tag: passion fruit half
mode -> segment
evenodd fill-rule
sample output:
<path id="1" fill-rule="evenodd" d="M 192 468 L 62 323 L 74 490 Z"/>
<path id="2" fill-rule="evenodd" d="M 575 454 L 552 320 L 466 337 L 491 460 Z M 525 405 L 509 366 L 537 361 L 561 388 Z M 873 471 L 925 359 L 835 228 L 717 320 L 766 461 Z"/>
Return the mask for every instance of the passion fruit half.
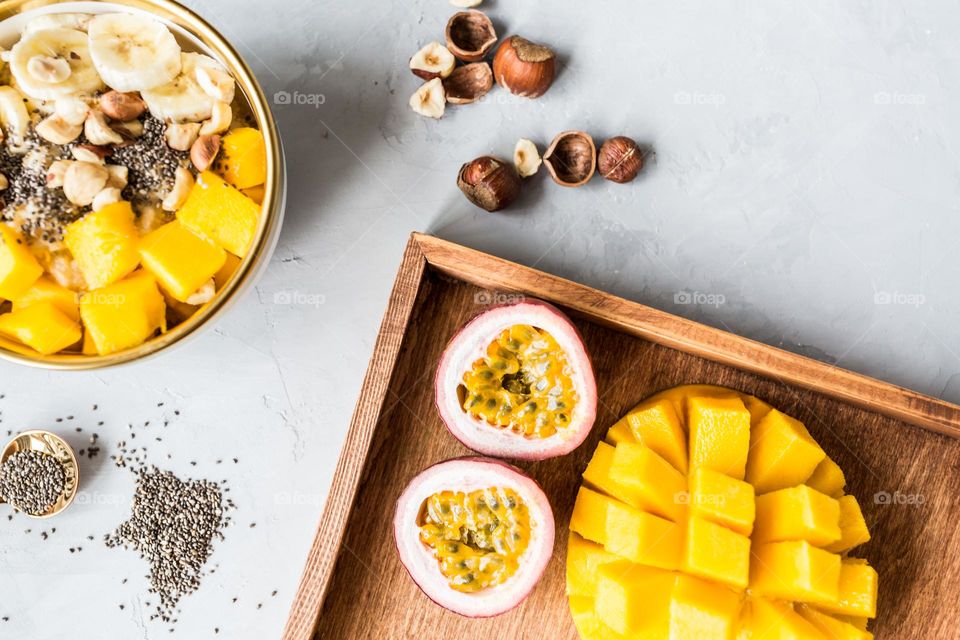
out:
<path id="1" fill-rule="evenodd" d="M 555 524 L 550 504 L 538 484 L 520 470 L 500 461 L 480 457 L 455 459 L 437 464 L 420 473 L 407 487 L 398 500 L 394 522 L 394 533 L 400 560 L 414 581 L 429 598 L 444 608 L 467 617 L 492 617 L 512 609 L 526 598 L 540 579 L 553 551 Z"/>
<path id="2" fill-rule="evenodd" d="M 540 300 L 526 299 L 522 301 L 492 307 L 469 322 L 453 337 L 442 356 L 435 379 L 436 403 L 441 418 L 451 433 L 469 448 L 484 454 L 504 458 L 538 460 L 569 453 L 583 442 L 593 425 L 596 414 L 596 385 L 591 363 L 579 333 L 567 317 L 554 306 Z"/>

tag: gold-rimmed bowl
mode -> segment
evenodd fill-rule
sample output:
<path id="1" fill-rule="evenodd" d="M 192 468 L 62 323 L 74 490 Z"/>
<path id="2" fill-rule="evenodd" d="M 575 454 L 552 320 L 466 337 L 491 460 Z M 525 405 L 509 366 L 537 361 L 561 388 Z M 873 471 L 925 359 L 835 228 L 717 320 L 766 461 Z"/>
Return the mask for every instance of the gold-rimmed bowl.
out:
<path id="1" fill-rule="evenodd" d="M 79 485 L 79 467 L 76 456 L 72 448 L 61 438 L 52 432 L 41 430 L 28 430 L 20 433 L 7 443 L 0 455 L 0 465 L 7 461 L 9 457 L 18 452 L 25 451 L 37 451 L 54 457 L 64 470 L 64 489 L 58 500 L 43 513 L 35 514 L 23 512 L 27 516 L 40 519 L 51 517 L 63 511 L 74 501 Z"/>
<path id="2" fill-rule="evenodd" d="M 87 0 L 79 2 L 64 0 L 0 0 L 0 46 L 9 49 L 18 37 L 24 24 L 38 15 L 54 13 L 91 13 L 126 12 L 146 14 L 165 22 L 185 49 L 199 51 L 217 59 L 227 67 L 236 80 L 238 90 L 244 95 L 254 122 L 264 135 L 267 159 L 267 171 L 262 212 L 254 242 L 231 279 L 214 298 L 181 324 L 135 348 L 103 356 L 72 354 L 41 355 L 22 345 L 0 336 L 0 358 L 35 367 L 63 370 L 84 370 L 104 368 L 146 359 L 183 343 L 214 324 L 214 320 L 251 288 L 269 262 L 279 236 L 284 210 L 286 192 L 284 162 L 280 137 L 265 95 L 249 68 L 229 42 L 200 17 L 180 4 L 167 0 Z"/>

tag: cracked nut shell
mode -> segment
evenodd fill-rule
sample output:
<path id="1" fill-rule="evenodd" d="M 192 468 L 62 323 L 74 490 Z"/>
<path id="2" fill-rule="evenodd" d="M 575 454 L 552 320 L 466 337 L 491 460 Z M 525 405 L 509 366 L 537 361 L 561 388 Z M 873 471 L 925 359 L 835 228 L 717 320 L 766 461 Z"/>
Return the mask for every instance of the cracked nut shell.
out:
<path id="1" fill-rule="evenodd" d="M 596 169 L 596 151 L 593 139 L 589 134 L 581 131 L 565 131 L 556 136 L 543 156 L 543 160 L 553 180 L 559 185 L 569 187 L 578 187 L 586 183 L 593 175 Z"/>
<path id="2" fill-rule="evenodd" d="M 448 50 L 461 60 L 465 62 L 477 62 L 483 59 L 492 49 L 497 41 L 497 34 L 491 21 L 487 15 L 480 11 L 474 10 L 456 12 L 449 20 L 446 27 L 445 36 Z"/>
<path id="3" fill-rule="evenodd" d="M 447 102 L 454 104 L 466 104 L 474 102 L 488 93 L 493 85 L 493 74 L 489 65 L 485 62 L 478 62 L 457 67 L 449 77 L 445 78 L 442 82 L 445 92 Z"/>
<path id="4" fill-rule="evenodd" d="M 553 83 L 556 72 L 556 55 L 549 47 L 531 42 L 519 36 L 509 36 L 497 50 L 493 63 L 494 76 L 497 82 L 513 94 L 529 98 L 536 98 L 544 94 Z"/>
<path id="5" fill-rule="evenodd" d="M 624 136 L 617 136 L 604 142 L 598 153 L 598 170 L 603 178 L 619 183 L 626 183 L 635 179 L 643 165 L 643 156 L 636 142 Z"/>
<path id="6" fill-rule="evenodd" d="M 490 212 L 498 211 L 512 204 L 520 193 L 521 179 L 512 165 L 492 156 L 483 156 L 461 166 L 457 180 L 458 186 L 471 203 Z"/>

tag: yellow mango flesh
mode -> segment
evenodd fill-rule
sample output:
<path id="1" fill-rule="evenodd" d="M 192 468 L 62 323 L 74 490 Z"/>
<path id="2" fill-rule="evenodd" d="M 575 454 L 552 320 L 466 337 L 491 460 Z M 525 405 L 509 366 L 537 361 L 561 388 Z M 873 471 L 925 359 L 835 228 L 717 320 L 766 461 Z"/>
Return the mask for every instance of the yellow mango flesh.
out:
<path id="1" fill-rule="evenodd" d="M 789 603 L 752 597 L 745 605 L 741 621 L 741 637 L 745 640 L 832 640 L 796 612 Z"/>
<path id="2" fill-rule="evenodd" d="M 624 442 L 636 442 L 626 417 L 624 417 L 612 426 L 608 431 L 606 435 L 605 441 L 611 445 L 615 446 Z"/>
<path id="3" fill-rule="evenodd" d="M 842 495 L 846 482 L 844 474 L 840 466 L 828 456 L 825 456 L 823 460 L 817 465 L 812 474 L 806 481 L 805 484 L 827 495 L 838 498 Z"/>
<path id="4" fill-rule="evenodd" d="M 242 260 L 236 256 L 227 252 L 223 266 L 213 275 L 215 282 L 217 291 L 220 291 L 229 281 L 242 263 Z"/>
<path id="5" fill-rule="evenodd" d="M 569 535 L 566 568 L 566 587 L 568 595 L 584 595 L 592 598 L 596 591 L 598 570 L 601 565 L 619 560 L 618 557 L 605 550 L 603 546 L 587 540 L 575 533 Z"/>
<path id="6" fill-rule="evenodd" d="M 78 322 L 61 311 L 52 302 L 39 302 L 24 308 L 0 315 L 0 333 L 11 337 L 28 346 L 43 355 L 53 354 L 79 342 L 82 338 L 82 331 Z"/>
<path id="7" fill-rule="evenodd" d="M 805 540 L 818 547 L 822 547 L 840 540 L 841 535 L 840 520 L 840 505 L 838 501 L 807 486 L 801 485 L 769 493 L 756 497 L 756 519 L 753 537 L 754 543 L 775 542 L 794 540 Z"/>
<path id="8" fill-rule="evenodd" d="M 724 527 L 698 517 L 691 517 L 688 522 L 683 561 L 683 570 L 688 573 L 724 584 L 741 590 L 747 587 L 750 570 L 750 539 Z"/>
<path id="9" fill-rule="evenodd" d="M 844 558 L 839 571 L 838 597 L 826 602 L 817 603 L 817 608 L 828 613 L 857 617 L 874 618 L 876 614 L 876 606 L 878 587 L 878 573 L 862 559 Z"/>
<path id="10" fill-rule="evenodd" d="M 816 610 L 806 604 L 798 604 L 795 609 L 798 614 L 824 634 L 828 638 L 832 640 L 869 640 L 873 638 L 873 634 L 852 624 Z"/>
<path id="11" fill-rule="evenodd" d="M 668 627 L 668 607 L 673 578 L 673 573 L 659 569 L 637 565 L 624 560 L 600 566 L 595 603 L 596 614 L 600 621 L 615 632 L 632 637 L 657 637 L 658 633 L 664 634 Z"/>
<path id="12" fill-rule="evenodd" d="M 644 444 L 622 443 L 612 450 L 609 471 L 609 477 L 616 492 L 611 494 L 630 505 L 670 520 L 674 522 L 681 522 L 686 514 L 686 506 L 683 499 L 687 490 L 687 478 Z M 600 443 L 597 452 L 608 446 L 604 443 Z"/>
<path id="13" fill-rule="evenodd" d="M 673 403 L 665 399 L 661 399 L 641 409 L 635 409 L 626 415 L 628 425 L 635 440 L 645 445 L 662 457 L 681 473 L 687 473 L 688 463 L 686 436 Z"/>
<path id="14" fill-rule="evenodd" d="M 742 480 L 744 476 L 750 442 L 750 414 L 740 398 L 717 398 L 693 397 L 688 399 L 687 414 L 689 437 L 690 467 L 702 466 Z"/>
<path id="15" fill-rule="evenodd" d="M 13 312 L 41 302 L 49 302 L 62 312 L 75 321 L 79 321 L 79 295 L 75 292 L 60 285 L 47 276 L 42 276 L 24 293 L 12 301 Z"/>
<path id="16" fill-rule="evenodd" d="M 199 175 L 184 204 L 177 213 L 177 218 L 183 226 L 220 247 L 239 257 L 245 256 L 250 248 L 256 235 L 260 210 L 260 206 L 211 171 L 205 171 Z"/>
<path id="17" fill-rule="evenodd" d="M 712 470 L 700 467 L 692 470 L 689 481 L 689 503 L 690 515 L 716 523 L 744 536 L 750 536 L 753 530 L 756 510 L 755 496 L 752 485 Z"/>
<path id="18" fill-rule="evenodd" d="M 846 495 L 839 498 L 839 527 L 841 531 L 841 537 L 837 541 L 824 547 L 828 550 L 835 553 L 845 552 L 870 540 L 870 534 L 860 507 L 855 497 L 851 495 Z"/>
<path id="19" fill-rule="evenodd" d="M 226 182 L 239 189 L 247 189 L 261 185 L 266 181 L 267 167 L 265 143 L 262 133 L 257 129 L 246 127 L 241 127 L 232 130 L 222 138 L 220 152 L 214 164 L 214 170 L 222 176 Z"/>
<path id="20" fill-rule="evenodd" d="M 158 330 L 165 328 L 165 302 L 153 276 L 141 269 L 125 279 L 111 285 L 83 294 L 80 306 L 81 318 L 99 355 L 105 355 L 140 345 Z"/>
<path id="21" fill-rule="evenodd" d="M 14 300 L 26 293 L 30 288 L 43 274 L 43 269 L 34 256 L 20 234 L 7 224 L 0 222 L 0 299 Z"/>
<path id="22" fill-rule="evenodd" d="M 741 604 L 740 595 L 728 589 L 711 582 L 682 574 L 676 574 L 674 581 L 670 604 L 670 640 L 727 640 L 732 637 L 736 627 Z"/>
<path id="23" fill-rule="evenodd" d="M 179 221 L 175 220 L 150 233 L 143 238 L 140 244 L 140 253 L 143 266 L 154 275 L 161 287 L 181 302 L 185 302 L 216 274 L 226 261 L 226 252 L 209 241 L 198 236 L 181 225 Z"/>
<path id="24" fill-rule="evenodd" d="M 116 282 L 134 271 L 140 262 L 140 255 L 138 251 L 139 236 L 135 223 L 135 216 L 130 203 L 123 201 L 109 205 L 98 211 L 89 213 L 67 226 L 64 232 L 64 242 L 74 258 L 76 264 L 83 276 L 89 290 L 98 289 Z"/>
<path id="25" fill-rule="evenodd" d="M 604 545 L 606 541 L 607 520 L 608 508 L 612 501 L 609 497 L 582 486 L 578 492 L 571 517 L 570 526 L 571 531 L 576 533 L 588 540 Z"/>
<path id="26" fill-rule="evenodd" d="M 822 603 L 836 601 L 839 591 L 841 561 L 840 556 L 815 547 L 805 541 L 789 541 L 755 545 L 751 551 L 749 587 L 754 594 L 798 602 Z"/>
<path id="27" fill-rule="evenodd" d="M 570 612 L 579 635 L 582 640 L 627 640 L 624 636 L 614 631 L 602 623 L 596 615 L 594 597 L 570 596 L 569 601 Z"/>
<path id="28" fill-rule="evenodd" d="M 826 455 L 810 435 L 802 423 L 774 409 L 767 413 L 751 432 L 750 441 L 750 456 L 746 473 L 746 480 L 754 485 L 758 495 L 800 484 L 808 479 Z"/>

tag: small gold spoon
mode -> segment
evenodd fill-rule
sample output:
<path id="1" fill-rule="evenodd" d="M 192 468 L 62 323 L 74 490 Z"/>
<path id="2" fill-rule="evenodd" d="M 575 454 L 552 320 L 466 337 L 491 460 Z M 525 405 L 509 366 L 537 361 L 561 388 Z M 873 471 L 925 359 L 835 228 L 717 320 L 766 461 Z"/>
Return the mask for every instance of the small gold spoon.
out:
<path id="1" fill-rule="evenodd" d="M 51 455 L 56 458 L 63 468 L 65 479 L 64 489 L 57 501 L 44 512 L 36 514 L 23 512 L 28 516 L 34 518 L 47 518 L 59 513 L 68 507 L 76 496 L 79 482 L 79 467 L 74 451 L 62 438 L 50 432 L 41 430 L 30 430 L 19 433 L 7 444 L 0 455 L 0 466 L 15 452 L 32 450 Z M 0 497 L 0 505 L 4 501 Z"/>

